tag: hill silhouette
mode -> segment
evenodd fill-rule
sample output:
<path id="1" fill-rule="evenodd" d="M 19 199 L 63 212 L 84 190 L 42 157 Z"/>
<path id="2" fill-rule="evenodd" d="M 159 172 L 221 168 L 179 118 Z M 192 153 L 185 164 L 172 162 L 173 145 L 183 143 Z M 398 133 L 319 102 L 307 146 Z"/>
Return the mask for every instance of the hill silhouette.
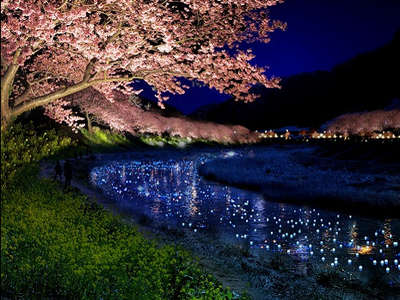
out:
<path id="1" fill-rule="evenodd" d="M 267 89 L 263 87 L 255 87 L 254 90 L 261 95 L 259 99 L 252 103 L 242 103 L 231 99 L 223 103 L 204 106 L 190 116 L 199 119 L 228 124 L 239 124 L 252 129 L 273 128 L 291 125 L 316 128 L 328 120 L 345 113 L 383 109 L 392 103 L 394 98 L 400 98 L 400 29 L 391 42 L 373 51 L 361 54 L 343 63 L 337 65 L 330 71 L 318 71 L 291 76 L 283 79 L 281 83 L 282 89 Z"/>

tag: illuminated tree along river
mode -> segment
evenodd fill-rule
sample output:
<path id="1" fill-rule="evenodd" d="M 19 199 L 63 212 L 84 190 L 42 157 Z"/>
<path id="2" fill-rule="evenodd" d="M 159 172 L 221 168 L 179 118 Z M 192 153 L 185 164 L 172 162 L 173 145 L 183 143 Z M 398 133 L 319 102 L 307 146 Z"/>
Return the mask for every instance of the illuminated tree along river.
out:
<path id="1" fill-rule="evenodd" d="M 219 150 L 176 153 L 172 151 L 159 154 L 155 157 L 127 158 L 104 161 L 103 164 L 92 169 L 90 175 L 91 182 L 98 187 L 121 208 L 136 214 L 144 214 L 156 223 L 179 227 L 196 234 L 212 231 L 214 238 L 247 245 L 252 248 L 268 252 L 278 252 L 292 256 L 300 264 L 308 262 L 323 268 L 339 268 L 350 274 L 364 275 L 381 274 L 389 278 L 393 276 L 400 278 L 400 248 L 399 244 L 400 228 L 400 219 L 379 220 L 322 210 L 274 202 L 270 202 L 257 193 L 208 181 L 198 175 L 198 166 L 211 159 L 222 158 L 232 155 L 246 155 L 246 150 L 226 150 Z"/>

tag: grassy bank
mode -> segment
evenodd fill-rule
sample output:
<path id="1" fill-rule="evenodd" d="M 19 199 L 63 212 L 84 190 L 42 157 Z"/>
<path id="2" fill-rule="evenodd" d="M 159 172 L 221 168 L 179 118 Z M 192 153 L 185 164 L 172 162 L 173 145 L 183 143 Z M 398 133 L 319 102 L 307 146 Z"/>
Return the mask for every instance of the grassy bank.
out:
<path id="1" fill-rule="evenodd" d="M 70 190 L 65 191 L 54 181 L 37 178 L 37 161 L 50 156 L 57 157 L 69 154 L 64 151 L 74 151 L 72 142 L 48 133 L 37 134 L 22 127 L 17 127 L 2 135 L 2 157 L 1 284 L 2 295 L 12 298 L 47 299 L 51 298 L 80 299 L 231 299 L 236 298 L 213 277 L 202 270 L 194 258 L 184 250 L 170 245 L 161 246 L 147 239 L 133 227 L 89 200 L 78 191 Z"/>
<path id="2" fill-rule="evenodd" d="M 398 169 L 388 166 L 377 161 L 374 165 L 363 161 L 350 161 L 319 157 L 314 153 L 320 148 L 286 147 L 277 146 L 261 148 L 250 157 L 240 157 L 236 156 L 229 158 L 215 160 L 207 162 L 199 168 L 199 173 L 207 179 L 238 187 L 261 192 L 268 201 L 284 202 L 323 208 L 350 213 L 375 217 L 381 217 L 398 216 L 400 212 L 400 206 L 398 190 L 398 184 L 400 179 Z"/>
<path id="3" fill-rule="evenodd" d="M 107 152 L 119 150 L 125 150 L 129 149 L 162 147 L 183 148 L 195 146 L 223 145 L 216 142 L 210 141 L 203 139 L 194 139 L 175 136 L 147 134 L 135 136 L 125 135 L 122 133 L 113 132 L 107 129 L 101 129 L 97 127 L 93 127 L 93 130 L 90 132 L 85 129 L 81 129 L 80 132 L 81 143 L 84 148 L 86 148 L 81 150 L 85 152 L 87 147 L 96 152 Z"/>

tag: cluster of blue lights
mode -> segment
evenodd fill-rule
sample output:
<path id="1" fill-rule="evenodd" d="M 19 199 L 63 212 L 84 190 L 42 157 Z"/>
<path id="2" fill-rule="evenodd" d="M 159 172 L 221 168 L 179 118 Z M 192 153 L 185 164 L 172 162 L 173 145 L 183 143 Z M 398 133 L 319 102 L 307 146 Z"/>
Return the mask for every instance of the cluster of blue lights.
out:
<path id="1" fill-rule="evenodd" d="M 307 261 L 329 268 L 339 268 L 348 272 L 365 272 L 400 273 L 400 249 L 399 244 L 400 220 L 376 220 L 365 218 L 284 204 L 268 202 L 259 194 L 206 181 L 198 175 L 198 166 L 211 157 L 207 154 L 198 154 L 193 157 L 184 157 L 171 159 L 114 161 L 93 169 L 91 173 L 92 183 L 98 187 L 121 207 L 147 216 L 155 222 L 184 229 L 194 233 L 207 233 L 212 231 L 215 237 L 229 236 L 233 243 L 248 244 L 249 247 L 290 255 L 300 263 Z M 217 157 L 229 157 L 240 154 L 231 151 L 222 153 Z"/>

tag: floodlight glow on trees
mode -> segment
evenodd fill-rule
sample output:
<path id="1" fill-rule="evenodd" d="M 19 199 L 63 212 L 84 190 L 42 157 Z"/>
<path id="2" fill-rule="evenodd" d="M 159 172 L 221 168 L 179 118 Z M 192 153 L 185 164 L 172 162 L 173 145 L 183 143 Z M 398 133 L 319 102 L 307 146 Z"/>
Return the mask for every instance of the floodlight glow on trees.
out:
<path id="1" fill-rule="evenodd" d="M 165 92 L 183 94 L 187 87 L 178 80 L 182 77 L 201 82 L 210 87 L 245 101 L 255 100 L 255 95 L 248 93 L 252 85 L 259 83 L 267 87 L 278 87 L 278 78 L 266 78 L 263 68 L 251 65 L 250 60 L 254 57 L 251 51 L 241 51 L 237 45 L 244 42 L 268 42 L 270 33 L 285 26 L 280 22 L 270 20 L 267 9 L 282 0 L 247 0 L 243 1 L 221 0 L 181 0 L 177 1 L 115 0 L 5 0 L 1 2 L 1 107 L 2 129 L 6 126 L 13 117 L 39 106 L 45 106 L 57 100 L 91 87 L 99 91 L 112 101 L 115 89 L 125 94 L 138 93 L 128 84 L 137 79 L 145 81 L 154 88 L 160 103 L 167 99 Z"/>

